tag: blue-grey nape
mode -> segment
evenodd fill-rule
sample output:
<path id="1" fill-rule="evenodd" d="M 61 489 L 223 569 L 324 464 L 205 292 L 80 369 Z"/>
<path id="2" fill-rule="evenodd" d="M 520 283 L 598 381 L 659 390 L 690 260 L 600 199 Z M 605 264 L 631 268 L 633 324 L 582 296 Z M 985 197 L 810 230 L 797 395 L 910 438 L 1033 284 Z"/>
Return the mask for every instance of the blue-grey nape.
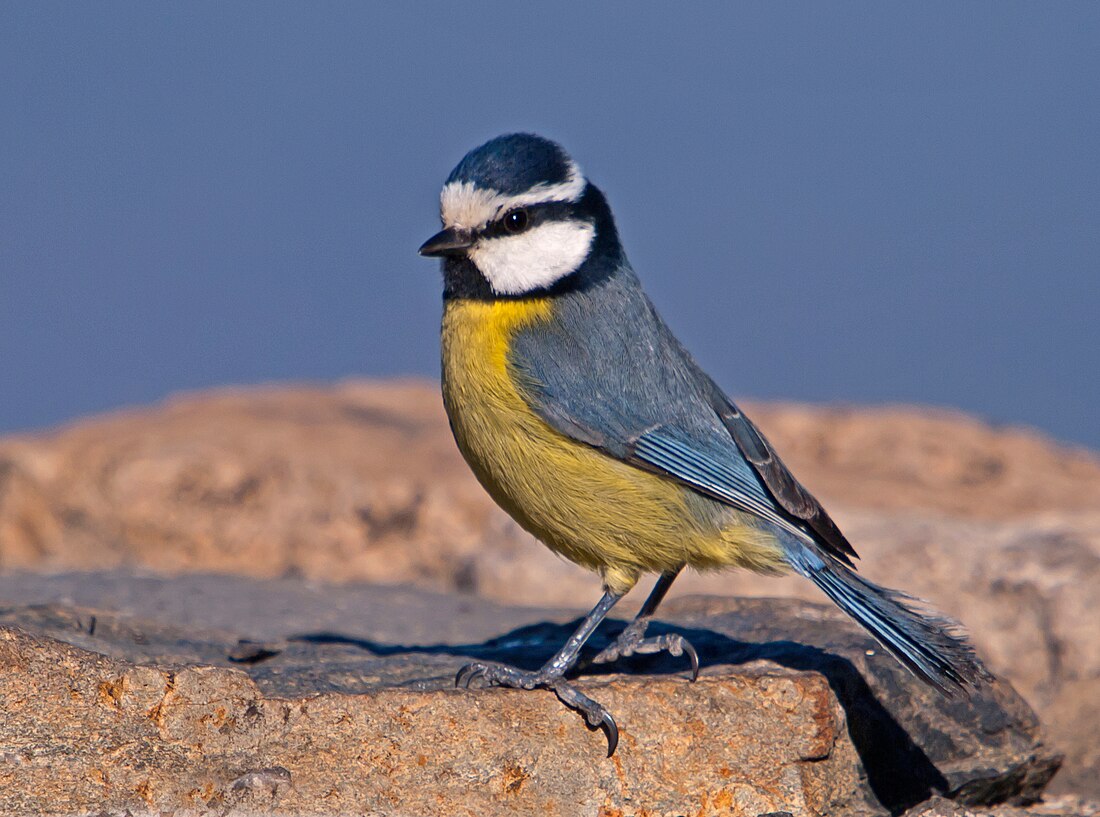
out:
<path id="1" fill-rule="evenodd" d="M 480 188 L 491 188 L 507 195 L 518 195 L 539 184 L 553 185 L 565 182 L 575 167 L 567 153 L 556 143 L 538 135 L 518 133 L 499 136 L 469 152 L 453 170 L 447 180 L 448 184 L 455 182 L 469 182 Z"/>

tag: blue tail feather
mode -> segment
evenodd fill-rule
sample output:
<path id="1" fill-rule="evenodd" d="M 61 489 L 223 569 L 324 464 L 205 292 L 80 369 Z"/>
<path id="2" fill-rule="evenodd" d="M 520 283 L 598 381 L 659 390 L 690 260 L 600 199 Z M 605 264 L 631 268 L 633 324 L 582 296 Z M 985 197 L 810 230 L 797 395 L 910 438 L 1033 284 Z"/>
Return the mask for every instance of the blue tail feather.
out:
<path id="1" fill-rule="evenodd" d="M 956 622 L 941 616 L 920 610 L 921 602 L 899 591 L 881 587 L 865 579 L 838 561 L 818 552 L 810 544 L 791 542 L 787 549 L 787 558 L 794 569 L 811 580 L 844 611 L 864 627 L 905 666 L 917 676 L 947 696 L 978 686 L 990 676 Z"/>

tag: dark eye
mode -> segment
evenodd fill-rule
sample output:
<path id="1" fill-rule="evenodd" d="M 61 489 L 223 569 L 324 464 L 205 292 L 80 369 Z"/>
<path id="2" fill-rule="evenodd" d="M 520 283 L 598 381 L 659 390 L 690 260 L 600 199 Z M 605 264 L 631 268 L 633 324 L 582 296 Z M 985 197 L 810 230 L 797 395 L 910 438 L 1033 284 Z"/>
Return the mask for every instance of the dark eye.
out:
<path id="1" fill-rule="evenodd" d="M 529 219 L 527 212 L 523 209 L 514 209 L 505 214 L 503 218 L 503 224 L 506 231 L 513 234 L 522 232 L 528 227 Z"/>

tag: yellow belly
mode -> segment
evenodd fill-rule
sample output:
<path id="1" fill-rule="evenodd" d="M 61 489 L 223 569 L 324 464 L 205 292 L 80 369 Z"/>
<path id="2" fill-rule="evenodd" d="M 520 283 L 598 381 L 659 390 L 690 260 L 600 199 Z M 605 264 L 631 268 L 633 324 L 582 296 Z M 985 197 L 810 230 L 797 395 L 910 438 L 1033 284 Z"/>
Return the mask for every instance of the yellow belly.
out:
<path id="1" fill-rule="evenodd" d="M 688 564 L 702 568 L 738 565 L 772 573 L 782 569 L 781 551 L 774 537 L 748 516 L 720 505 L 672 481 L 625 464 L 557 432 L 534 413 L 513 384 L 508 357 L 509 340 L 520 327 L 548 318 L 552 306 L 549 298 L 514 301 L 455 300 L 446 302 L 442 331 L 443 397 L 458 447 L 484 488 L 516 521 L 554 551 L 579 564 L 600 571 L 608 588 L 619 593 L 629 590 L 642 572 L 663 572 Z"/>

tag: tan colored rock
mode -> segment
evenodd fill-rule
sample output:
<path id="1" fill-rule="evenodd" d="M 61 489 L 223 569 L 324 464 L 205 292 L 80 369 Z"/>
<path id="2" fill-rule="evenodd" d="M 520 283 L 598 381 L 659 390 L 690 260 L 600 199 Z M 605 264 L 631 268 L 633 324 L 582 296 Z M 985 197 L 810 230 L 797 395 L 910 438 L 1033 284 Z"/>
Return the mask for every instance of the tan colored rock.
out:
<path id="1" fill-rule="evenodd" d="M 134 579 L 140 590 L 128 604 L 162 616 L 160 621 L 54 603 L 5 609 L 0 615 L 0 814 L 175 812 L 310 814 L 673 814 L 758 815 L 763 813 L 874 815 L 893 814 L 940 791 L 970 805 L 1032 802 L 1059 763 L 1030 709 L 1009 687 L 995 683 L 969 702 L 950 702 L 936 696 L 886 656 L 869 654 L 867 637 L 836 612 L 799 602 L 772 603 L 703 598 L 678 601 L 671 612 L 705 657 L 703 675 L 695 685 L 685 680 L 681 661 L 659 656 L 636 660 L 576 683 L 615 712 L 622 732 L 619 751 L 607 760 L 603 733 L 589 731 L 546 690 L 452 689 L 454 669 L 471 658 L 526 662 L 550 654 L 573 625 L 550 623 L 530 608 L 502 609 L 488 602 L 368 586 L 348 589 L 194 576 L 182 582 Z M 197 627 L 195 622 L 248 625 L 279 642 L 239 670 L 228 667 L 232 631 Z M 293 635 L 293 628 L 348 602 L 367 611 L 387 611 L 390 621 L 368 616 L 340 631 Z M 32 594 L 94 590 L 109 602 L 114 577 L 84 574 L 17 590 Z M 185 594 L 200 597 L 213 588 L 230 594 L 183 618 L 169 612 Z"/>
<path id="2" fill-rule="evenodd" d="M 657 814 L 674 813 L 752 815 L 783 809 L 799 814 L 827 811 L 855 796 L 858 782 L 853 748 L 843 740 L 844 718 L 824 679 L 811 673 L 760 670 L 700 680 L 686 697 L 682 680 L 620 679 L 588 683 L 585 688 L 617 710 L 624 723 L 644 724 L 644 729 L 624 729 L 620 751 L 608 761 L 603 734 L 587 732 L 551 695 L 509 691 L 433 692 L 393 689 L 362 695 L 323 694 L 299 699 L 265 698 L 243 672 L 228 669 L 136 667 L 12 630 L 0 631 L 0 696 L 5 710 L 0 767 L 0 814 L 13 815 L 133 810 L 234 809 L 303 814 Z M 33 693 L 25 683 L 28 675 L 38 682 Z"/>
<path id="3" fill-rule="evenodd" d="M 64 570 L 121 567 L 172 573 L 200 570 L 264 577 L 297 576 L 329 581 L 411 582 L 426 588 L 467 590 L 502 602 L 589 607 L 599 593 L 595 578 L 543 549 L 496 509 L 469 473 L 453 445 L 434 383 L 405 381 L 386 383 L 351 382 L 332 387 L 276 387 L 223 391 L 177 398 L 152 409 L 115 413 L 45 434 L 0 440 L 0 569 Z M 857 408 L 745 403 L 799 477 L 824 500 L 864 558 L 860 569 L 876 581 L 911 591 L 965 622 L 993 669 L 1011 679 L 1049 722 L 1069 757 L 1056 786 L 1100 794 L 1096 732 L 1100 727 L 1100 603 L 1094 591 L 1100 576 L 1100 458 L 1023 429 L 995 429 L 957 412 L 905 407 Z M 672 594 L 787 595 L 819 601 L 816 591 L 799 578 L 776 580 L 733 573 L 680 578 Z"/>
<path id="4" fill-rule="evenodd" d="M 1000 521 L 1054 513 L 1096 513 L 1100 508 L 1100 460 L 1094 452 L 1060 444 L 1034 430 L 1010 427 L 994 428 L 963 412 L 916 406 L 844 407 L 746 403 L 746 407 L 802 481 L 828 503 L 885 511 L 917 510 L 961 518 Z"/>
<path id="5" fill-rule="evenodd" d="M 1068 759 L 1053 788 L 1061 792 L 1087 792 L 1099 797 L 1100 744 L 1095 738 L 1100 725 L 1100 596 L 1100 520 L 1081 516 L 1073 525 L 1066 521 L 995 523 L 908 515 L 884 516 L 863 512 L 840 518 L 862 555 L 861 572 L 876 580 L 933 601 L 939 609 L 963 621 L 990 667 L 1011 681 L 1043 717 Z M 822 599 L 813 587 L 798 578 L 769 581 L 741 573 L 715 577 L 697 577 L 685 587 L 704 592 L 723 592 L 732 595 L 786 595 L 812 600 Z"/>
<path id="6" fill-rule="evenodd" d="M 0 445 L 0 563 L 6 569 L 100 568 L 127 565 L 166 571 L 205 569 L 272 577 L 292 573 L 336 579 L 407 579 L 459 571 L 485 529 L 490 505 L 464 471 L 437 406 L 420 383 L 377 388 L 347 386 L 335 393 L 314 389 L 225 392 L 206 399 L 172 401 L 151 413 L 124 412 L 64 430 L 52 437 L 11 440 Z"/>
<path id="7" fill-rule="evenodd" d="M 1086 800 L 1072 796 L 1062 796 L 1050 798 L 1026 808 L 1007 806 L 1001 806 L 990 809 L 971 808 L 944 798 L 934 798 L 906 812 L 903 817 L 1097 817 L 1100 813 L 1100 802 Z"/>
<path id="8" fill-rule="evenodd" d="M 529 560 L 529 539 L 496 509 L 468 472 L 450 437 L 436 387 L 416 380 L 383 383 L 349 382 L 333 388 L 275 387 L 222 391 L 176 398 L 154 409 L 118 412 L 44 434 L 0 440 L 0 568 L 57 569 L 141 566 L 163 571 L 220 570 L 260 576 L 295 574 L 326 580 L 422 581 L 443 588 L 485 583 L 498 596 L 524 571 L 512 562 Z M 1059 446 L 1030 431 L 995 431 L 962 414 L 905 408 L 849 409 L 747 404 L 802 480 L 838 510 L 857 509 L 891 517 L 913 511 L 961 519 L 1004 520 L 1088 514 L 1100 519 L 1100 460 L 1088 452 Z"/>

